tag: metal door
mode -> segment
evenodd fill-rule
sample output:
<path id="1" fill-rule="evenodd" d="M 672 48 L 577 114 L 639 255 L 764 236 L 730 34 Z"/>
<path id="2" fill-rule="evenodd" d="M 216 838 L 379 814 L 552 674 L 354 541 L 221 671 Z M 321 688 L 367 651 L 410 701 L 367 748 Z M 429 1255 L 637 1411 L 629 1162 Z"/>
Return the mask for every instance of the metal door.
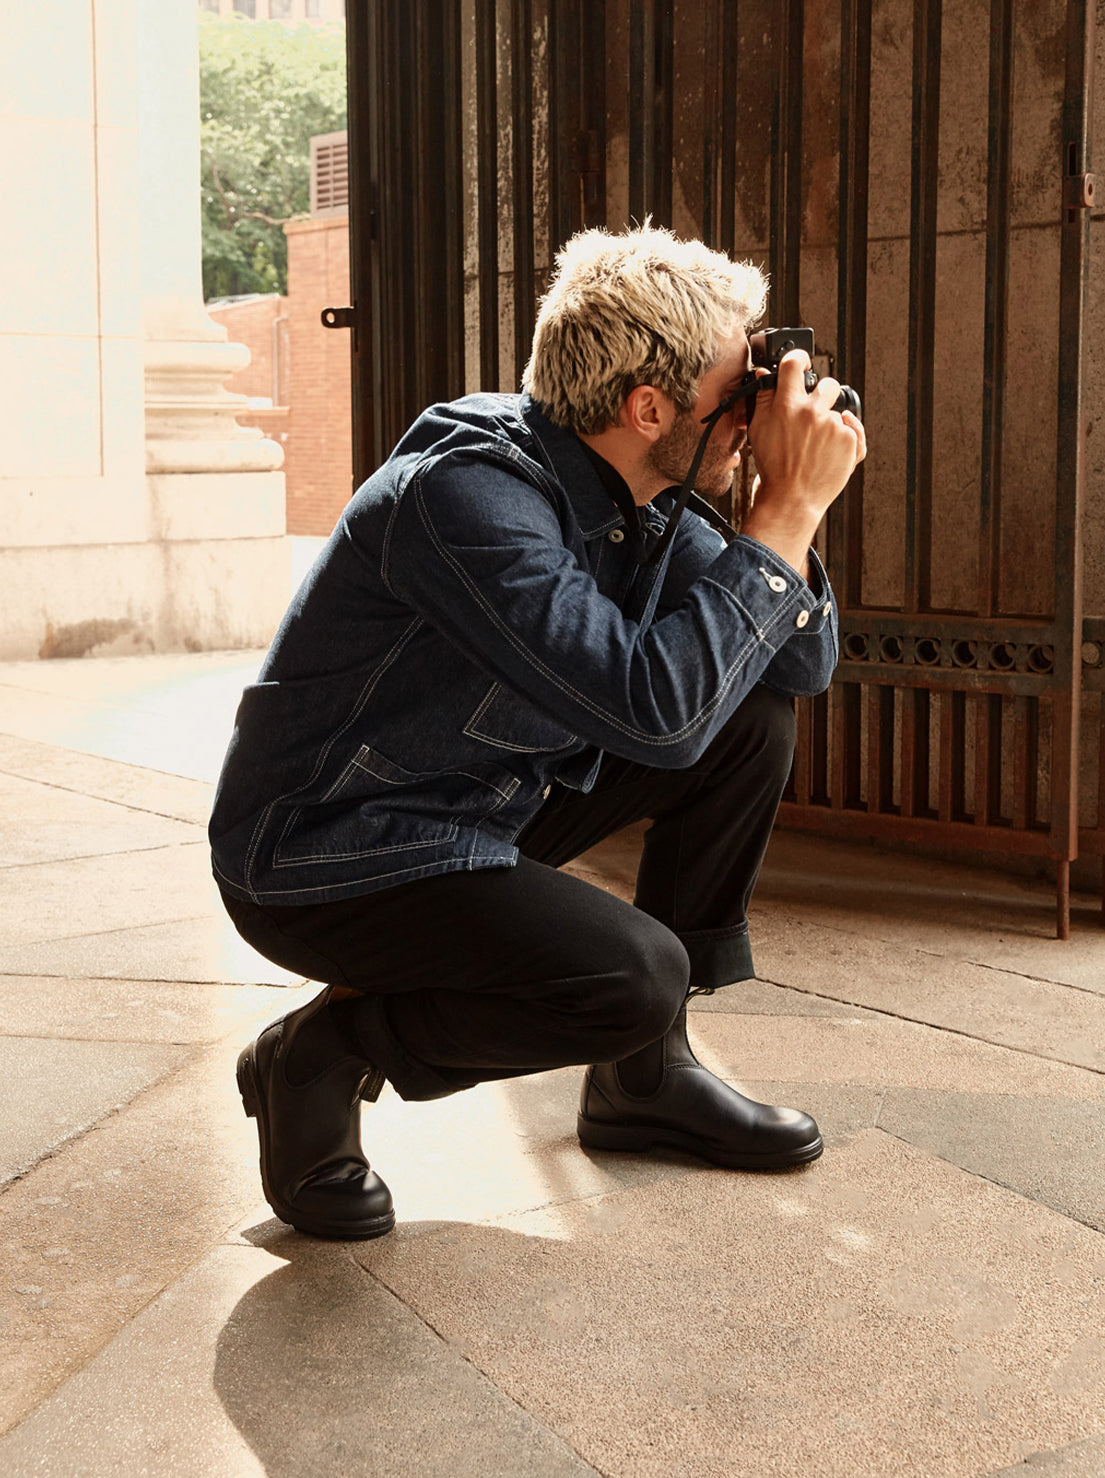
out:
<path id="1" fill-rule="evenodd" d="M 516 388 L 527 356 L 536 303 L 558 245 L 577 228 L 651 218 L 766 266 L 771 275 L 770 319 L 814 325 L 824 360 L 863 394 L 874 453 L 829 517 L 822 541 L 841 607 L 843 661 L 829 694 L 798 705 L 799 746 L 783 824 L 948 849 L 1034 854 L 1057 862 L 1059 933 L 1069 929 L 1069 867 L 1079 848 L 1079 793 L 1093 806 L 1099 765 L 1078 752 L 1082 686 L 1092 691 L 1090 740 L 1097 755 L 1105 620 L 1083 623 L 1084 349 L 1092 183 L 1090 155 L 1093 6 L 1079 0 L 692 0 L 352 0 L 348 7 L 356 477 L 368 475 L 424 404 L 478 388 Z M 1105 851 L 1105 803 L 1080 828 L 1083 851 Z"/>

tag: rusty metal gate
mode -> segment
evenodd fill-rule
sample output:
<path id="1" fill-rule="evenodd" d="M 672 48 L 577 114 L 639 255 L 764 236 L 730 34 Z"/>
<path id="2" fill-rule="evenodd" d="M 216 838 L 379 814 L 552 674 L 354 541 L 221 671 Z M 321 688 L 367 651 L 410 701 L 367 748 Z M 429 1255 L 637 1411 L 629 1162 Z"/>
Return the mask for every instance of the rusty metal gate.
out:
<path id="1" fill-rule="evenodd" d="M 355 477 L 368 475 L 423 404 L 478 388 L 516 388 L 527 356 L 536 305 L 558 244 L 582 225 L 620 226 L 646 216 L 768 267 L 771 320 L 813 324 L 824 361 L 863 393 L 873 453 L 827 520 L 823 547 L 841 606 L 842 662 L 829 694 L 798 704 L 799 746 L 782 823 L 839 834 L 1055 859 L 1060 935 L 1069 931 L 1070 860 L 1105 850 L 1105 764 L 1098 762 L 1105 620 L 1083 620 L 1081 568 L 1086 417 L 1082 396 L 1092 181 L 1090 154 L 1093 5 L 1080 0 L 743 0 L 349 0 Z M 1084 688 L 1089 733 L 1079 761 Z"/>

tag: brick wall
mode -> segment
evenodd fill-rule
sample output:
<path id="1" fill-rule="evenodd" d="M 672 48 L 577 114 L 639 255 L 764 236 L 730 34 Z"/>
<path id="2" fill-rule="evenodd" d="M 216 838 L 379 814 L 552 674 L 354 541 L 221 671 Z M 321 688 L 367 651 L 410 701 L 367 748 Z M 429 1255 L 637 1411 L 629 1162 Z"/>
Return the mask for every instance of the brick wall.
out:
<path id="1" fill-rule="evenodd" d="M 336 216 L 288 223 L 288 296 L 271 295 L 208 309 L 210 317 L 226 327 L 231 341 L 245 344 L 251 350 L 251 365 L 229 378 L 227 388 L 236 393 L 273 399 L 273 409 L 254 407 L 237 417 L 241 425 L 257 426 L 284 446 L 287 532 L 294 535 L 328 535 L 352 492 L 350 345 L 348 331 L 323 329 L 319 317 L 324 307 L 345 305 L 349 300 L 348 217 Z M 274 382 L 274 344 L 279 370 Z"/>
<path id="2" fill-rule="evenodd" d="M 288 241 L 289 424 L 286 446 L 287 524 L 289 534 L 328 535 L 352 492 L 350 345 L 348 330 L 324 330 L 319 319 L 323 308 L 349 303 L 349 245 L 347 216 L 290 222 L 285 228 Z"/>
<path id="3" fill-rule="evenodd" d="M 274 407 L 284 403 L 287 391 L 283 374 L 279 386 L 274 378 L 274 357 L 285 362 L 279 367 L 286 371 L 286 325 L 287 299 L 277 294 L 271 294 L 208 309 L 208 314 L 214 321 L 226 327 L 230 341 L 245 344 L 251 351 L 251 363 L 228 382 L 227 388 L 237 393 L 255 397 L 271 398 Z M 276 339 L 285 340 L 281 349 L 275 349 Z"/>

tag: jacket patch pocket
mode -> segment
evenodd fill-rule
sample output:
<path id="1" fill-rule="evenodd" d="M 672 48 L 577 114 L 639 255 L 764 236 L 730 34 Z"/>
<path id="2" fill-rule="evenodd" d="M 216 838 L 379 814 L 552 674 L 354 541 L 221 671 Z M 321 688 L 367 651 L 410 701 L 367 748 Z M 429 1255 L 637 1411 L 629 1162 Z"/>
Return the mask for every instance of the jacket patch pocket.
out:
<path id="1" fill-rule="evenodd" d="M 502 749 L 520 753 L 540 753 L 567 749 L 579 743 L 578 737 L 554 720 L 550 719 L 528 701 L 496 682 L 491 687 L 466 724 L 463 732 L 468 736 Z"/>
<path id="2" fill-rule="evenodd" d="M 470 771 L 413 772 L 368 746 L 362 746 L 316 802 L 295 807 L 288 817 L 275 848 L 276 866 L 344 861 L 390 853 L 398 854 L 445 846 L 456 839 L 461 826 L 474 827 L 509 800 L 519 785 L 518 779 L 492 767 L 473 766 Z"/>

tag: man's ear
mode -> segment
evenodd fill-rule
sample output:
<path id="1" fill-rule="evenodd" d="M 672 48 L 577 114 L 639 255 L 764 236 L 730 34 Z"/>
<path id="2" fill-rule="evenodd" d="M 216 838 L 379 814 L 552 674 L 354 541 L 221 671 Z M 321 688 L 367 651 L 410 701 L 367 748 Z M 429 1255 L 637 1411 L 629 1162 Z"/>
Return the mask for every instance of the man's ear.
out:
<path id="1" fill-rule="evenodd" d="M 669 398 L 655 387 L 641 384 L 630 391 L 622 408 L 619 424 L 651 443 L 655 442 L 669 430 L 674 417 L 674 408 Z"/>

